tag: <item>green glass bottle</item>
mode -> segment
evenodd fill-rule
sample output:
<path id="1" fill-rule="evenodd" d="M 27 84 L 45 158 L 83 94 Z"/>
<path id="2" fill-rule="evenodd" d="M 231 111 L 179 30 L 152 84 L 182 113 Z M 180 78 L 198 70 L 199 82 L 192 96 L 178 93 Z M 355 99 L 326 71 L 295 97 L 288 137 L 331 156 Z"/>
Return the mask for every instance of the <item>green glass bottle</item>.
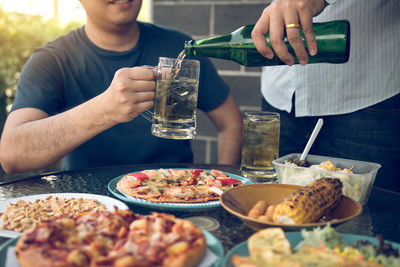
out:
<path id="1" fill-rule="evenodd" d="M 184 49 L 185 54 L 189 56 L 201 56 L 212 57 L 221 59 L 232 60 L 242 65 L 251 67 L 262 66 L 285 65 L 276 55 L 271 59 L 266 58 L 257 51 L 251 37 L 251 33 L 254 25 L 248 25 L 240 28 L 229 34 L 213 37 L 196 41 L 192 40 L 185 42 Z M 344 63 L 348 61 L 350 52 L 350 23 L 346 20 L 338 20 L 320 23 L 313 23 L 313 28 L 315 33 L 318 49 L 317 55 L 313 56 L 309 56 L 309 63 Z M 284 41 L 295 60 L 295 64 L 299 63 L 290 44 L 285 37 Z M 270 47 L 269 36 L 267 33 L 266 38 L 267 42 Z M 307 47 L 303 34 L 301 33 L 304 45 Z"/>

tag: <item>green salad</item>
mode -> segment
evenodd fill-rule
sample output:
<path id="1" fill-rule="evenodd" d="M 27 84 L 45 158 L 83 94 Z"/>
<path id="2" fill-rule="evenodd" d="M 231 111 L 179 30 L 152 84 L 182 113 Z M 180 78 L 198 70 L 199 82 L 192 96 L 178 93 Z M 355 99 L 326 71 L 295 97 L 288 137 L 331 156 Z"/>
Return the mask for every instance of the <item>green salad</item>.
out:
<path id="1" fill-rule="evenodd" d="M 400 267 L 400 249 L 394 248 L 390 243 L 383 240 L 381 236 L 376 236 L 378 246 L 367 240 L 358 240 L 352 244 L 347 244 L 343 237 L 333 228 L 329 224 L 322 228 L 319 227 L 309 231 L 302 229 L 301 234 L 304 239 L 296 246 L 295 250 L 298 250 L 305 245 L 316 247 L 322 247 L 331 251 L 352 259 L 363 259 L 379 263 L 387 267 Z"/>

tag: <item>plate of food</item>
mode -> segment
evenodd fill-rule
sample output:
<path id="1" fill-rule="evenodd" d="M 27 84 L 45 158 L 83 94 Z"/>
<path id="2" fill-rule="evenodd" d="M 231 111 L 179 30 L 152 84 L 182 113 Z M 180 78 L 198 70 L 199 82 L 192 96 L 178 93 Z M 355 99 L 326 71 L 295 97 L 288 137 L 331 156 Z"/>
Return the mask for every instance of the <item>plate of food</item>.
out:
<path id="1" fill-rule="evenodd" d="M 336 225 L 352 219 L 359 215 L 362 211 L 362 206 L 356 201 L 343 195 L 341 181 L 334 178 L 321 178 L 305 186 L 290 185 L 282 184 L 251 184 L 231 189 L 221 195 L 221 204 L 227 211 L 241 219 L 246 225 L 254 230 L 258 230 L 268 227 L 280 227 L 287 231 L 298 231 L 304 228 L 312 228 L 329 224 Z"/>
<path id="2" fill-rule="evenodd" d="M 151 169 L 122 175 L 112 179 L 108 185 L 108 189 L 113 195 L 126 202 L 137 205 L 163 210 L 169 210 L 192 211 L 205 210 L 220 207 L 220 203 L 219 198 L 221 194 L 229 189 L 252 183 L 251 181 L 243 177 L 218 170 L 180 169 Z"/>
<path id="3" fill-rule="evenodd" d="M 309 231 L 304 229 L 300 232 L 285 232 L 280 228 L 266 228 L 255 233 L 247 240 L 235 246 L 227 253 L 222 262 L 221 267 L 254 266 L 327 266 L 400 266 L 400 244 L 383 240 L 379 235 L 375 238 L 359 235 L 338 233 L 329 224 L 323 227 L 319 227 Z"/>
<path id="4" fill-rule="evenodd" d="M 37 224 L 38 222 L 62 215 L 71 215 L 83 212 L 98 210 L 112 210 L 116 207 L 121 210 L 125 209 L 129 209 L 125 203 L 119 200 L 109 197 L 95 194 L 75 193 L 55 193 L 51 194 L 44 194 L 32 195 L 0 201 L 0 236 L 11 238 L 18 236 L 25 230 Z"/>
<path id="5" fill-rule="evenodd" d="M 31 267 L 40 266 L 62 266 L 71 265 L 71 261 L 77 266 L 130 266 L 138 261 L 145 266 L 169 266 L 184 267 L 188 266 L 209 267 L 220 266 L 224 253 L 221 243 L 211 234 L 196 227 L 192 222 L 167 214 L 154 212 L 148 215 L 136 214 L 130 210 L 107 211 L 89 212 L 73 217 L 65 216 L 46 221 L 23 233 L 21 237 L 10 240 L 0 248 L 0 267 L 27 266 Z M 31 233 L 41 233 L 41 235 Z"/>

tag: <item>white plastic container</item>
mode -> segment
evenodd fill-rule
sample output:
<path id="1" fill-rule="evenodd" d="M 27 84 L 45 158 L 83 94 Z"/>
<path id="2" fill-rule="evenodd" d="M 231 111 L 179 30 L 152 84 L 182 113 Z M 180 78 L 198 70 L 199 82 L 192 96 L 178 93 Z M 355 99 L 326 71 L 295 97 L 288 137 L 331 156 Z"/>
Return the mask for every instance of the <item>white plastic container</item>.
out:
<path id="1" fill-rule="evenodd" d="M 284 164 L 287 159 L 300 158 L 301 153 L 293 153 L 279 158 L 273 161 L 274 166 L 276 171 L 279 183 L 285 184 L 306 185 L 315 180 L 324 177 L 339 178 L 343 184 L 343 195 L 350 197 L 357 201 L 362 205 L 366 204 L 368 200 L 377 172 L 381 165 L 376 163 L 329 157 L 313 155 L 308 155 L 305 159 L 315 166 L 309 167 L 300 167 L 293 164 Z M 325 161 L 330 160 L 337 168 L 344 169 L 344 168 L 349 169 L 354 166 L 352 170 L 353 174 L 340 171 L 332 171 L 321 169 L 316 166 Z"/>

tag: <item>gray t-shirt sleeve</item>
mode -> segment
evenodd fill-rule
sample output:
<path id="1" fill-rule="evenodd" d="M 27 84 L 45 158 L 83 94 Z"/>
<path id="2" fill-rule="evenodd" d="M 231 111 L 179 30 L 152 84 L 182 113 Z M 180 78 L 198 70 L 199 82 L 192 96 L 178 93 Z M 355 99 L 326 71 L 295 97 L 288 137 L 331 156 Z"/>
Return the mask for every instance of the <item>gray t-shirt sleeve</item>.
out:
<path id="1" fill-rule="evenodd" d="M 21 108 L 28 107 L 37 108 L 42 110 L 50 115 L 52 115 L 58 112 L 62 98 L 62 84 L 57 61 L 47 50 L 37 49 L 31 56 L 26 63 L 20 75 L 17 86 L 17 94 L 13 105 L 11 111 Z"/>
<path id="2" fill-rule="evenodd" d="M 204 57 L 193 57 L 193 59 L 200 60 L 201 64 L 200 71 L 199 94 L 198 101 L 198 108 L 205 112 L 207 112 L 219 106 L 227 97 L 229 93 L 229 88 L 222 78 L 218 75 L 217 71 L 209 59 Z"/>

